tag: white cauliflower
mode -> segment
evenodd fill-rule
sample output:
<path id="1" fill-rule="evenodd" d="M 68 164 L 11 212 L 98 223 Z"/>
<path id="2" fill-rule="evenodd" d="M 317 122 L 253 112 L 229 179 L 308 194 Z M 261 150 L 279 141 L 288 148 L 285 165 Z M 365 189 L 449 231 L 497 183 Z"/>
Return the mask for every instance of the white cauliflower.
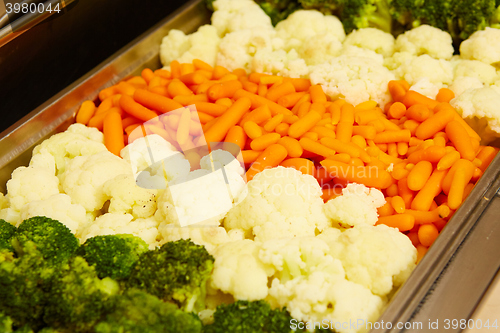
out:
<path id="1" fill-rule="evenodd" d="M 346 272 L 346 278 L 350 281 L 364 286 L 372 291 L 375 295 L 386 296 L 396 287 L 400 286 L 409 276 L 416 264 L 416 250 L 409 239 L 395 228 L 391 228 L 384 225 L 371 226 L 367 225 L 359 225 L 345 231 L 334 237 L 319 235 L 318 238 L 325 240 L 331 247 L 333 257 L 340 259 Z"/>
<path id="2" fill-rule="evenodd" d="M 83 156 L 79 156 L 69 161 L 66 167 L 66 171 L 61 177 L 61 186 L 63 191 L 67 194 L 71 196 L 73 203 L 81 204 L 86 210 L 90 212 L 101 209 L 108 198 L 104 191 L 104 183 L 109 180 L 121 174 L 131 174 L 131 168 L 129 163 L 106 150 L 93 155 Z"/>
<path id="3" fill-rule="evenodd" d="M 460 60 L 456 65 L 454 69 L 454 76 L 455 80 L 460 77 L 471 77 L 479 79 L 481 83 L 488 85 L 494 83 L 498 76 L 496 68 L 490 65 L 480 61 L 474 60 Z"/>
<path id="4" fill-rule="evenodd" d="M 484 85 L 479 79 L 474 77 L 462 76 L 463 77 L 459 77 L 455 78 L 453 82 L 448 88 L 453 91 L 456 97 L 460 96 L 462 93 L 469 89 L 475 89 L 482 88 Z"/>
<path id="5" fill-rule="evenodd" d="M 324 31 L 308 38 L 301 43 L 301 45 L 297 47 L 297 51 L 299 56 L 304 59 L 307 65 L 317 65 L 323 63 L 336 56 L 337 56 L 342 48 L 342 43 L 339 39 L 338 36 L 328 31 Z"/>
<path id="6" fill-rule="evenodd" d="M 400 66 L 395 72 L 398 77 L 406 80 L 411 86 L 423 78 L 428 78 L 428 80 L 441 88 L 444 84 L 450 84 L 453 80 L 453 66 L 449 61 L 442 59 L 435 59 L 428 55 L 425 54 L 411 59 Z"/>
<path id="7" fill-rule="evenodd" d="M 367 187 L 361 184 L 352 183 L 342 190 L 342 195 L 328 201 L 324 206 L 324 210 L 327 217 L 336 225 L 340 227 L 346 227 L 362 225 L 373 225 L 377 222 L 378 218 L 377 208 L 385 205 L 385 199 L 383 193 L 377 189 Z"/>
<path id="8" fill-rule="evenodd" d="M 258 4 L 251 0 L 217 0 L 212 3 L 215 10 L 211 18 L 212 25 L 217 29 L 218 34 L 222 37 L 228 33 L 241 30 L 250 29 L 261 29 L 272 30 L 273 28 L 270 17 L 262 10 Z"/>
<path id="9" fill-rule="evenodd" d="M 416 58 L 416 56 L 408 52 L 396 52 L 390 57 L 384 58 L 384 66 L 393 71 L 397 70 L 398 68 L 411 62 L 412 59 Z"/>
<path id="10" fill-rule="evenodd" d="M 149 249 L 154 249 L 158 244 L 158 240 L 160 237 L 158 230 L 158 222 L 153 218 L 133 220 L 133 216 L 129 214 L 119 214 L 107 213 L 96 218 L 95 221 L 85 230 L 81 233 L 80 242 L 84 243 L 86 239 L 96 236 L 101 235 L 126 234 L 132 234 L 143 239 L 147 243 L 149 244 Z"/>
<path id="11" fill-rule="evenodd" d="M 52 175 L 56 175 L 56 164 L 54 156 L 50 153 L 48 149 L 44 148 L 39 148 L 38 153 L 33 155 L 30 161 L 29 166 L 30 167 L 38 169 L 45 169 L 49 171 Z"/>
<path id="12" fill-rule="evenodd" d="M 345 38 L 345 34 L 343 26 L 341 22 L 336 16 L 326 15 L 314 10 L 298 10 L 291 14 L 287 19 L 282 21 L 277 24 L 275 29 L 277 36 L 285 41 L 285 50 L 288 51 L 293 48 L 297 49 L 309 39 L 321 34 L 331 34 L 337 39 L 342 42 Z"/>
<path id="13" fill-rule="evenodd" d="M 59 188 L 59 179 L 47 169 L 43 168 L 23 167 L 19 167 L 13 171 L 11 178 L 6 184 L 10 208 L 20 211 L 22 207 L 32 201 L 43 200 L 60 193 Z"/>
<path id="14" fill-rule="evenodd" d="M 483 61 L 481 62 L 495 66 L 500 62 L 500 29 L 487 27 L 484 30 L 476 31 L 466 40 L 460 44 L 460 53 L 462 58 L 466 59 Z"/>
<path id="15" fill-rule="evenodd" d="M 39 145 L 34 148 L 33 152 L 33 156 L 40 154 L 51 154 L 55 161 L 56 171 L 56 175 L 59 176 L 65 171 L 66 165 L 69 161 L 78 156 L 86 156 L 95 154 L 107 150 L 103 142 L 104 142 L 103 134 L 95 128 L 90 128 L 80 124 L 73 124 L 63 133 L 56 134 L 45 140 Z M 44 158 L 46 162 L 48 160 Z"/>
<path id="16" fill-rule="evenodd" d="M 436 59 L 451 59 L 454 51 L 451 35 L 443 30 L 427 25 L 422 25 L 398 36 L 395 43 L 395 51 L 400 52 L 408 52 L 416 56 L 423 55 L 428 55 Z"/>
<path id="17" fill-rule="evenodd" d="M 209 281 L 211 287 L 233 295 L 236 300 L 247 300 L 251 301 L 265 298 L 268 293 L 268 276 L 273 273 L 273 268 L 263 264 L 258 258 L 260 248 L 258 243 L 247 239 L 226 243 L 221 245 L 212 253 L 215 259 L 213 272 Z"/>
<path id="18" fill-rule="evenodd" d="M 428 97 L 432 99 L 435 99 L 439 91 L 441 85 L 437 85 L 429 81 L 428 77 L 424 77 L 419 80 L 414 84 L 410 87 L 410 90 L 418 92 L 423 95 Z"/>
<path id="19" fill-rule="evenodd" d="M 274 51 L 267 49 L 258 50 L 252 60 L 252 71 L 295 78 L 306 77 L 309 75 L 310 70 L 304 59 L 300 58 L 295 49 L 293 49 L 288 52 L 282 49 Z"/>
<path id="20" fill-rule="evenodd" d="M 340 53 L 340 55 L 342 55 L 350 57 L 358 57 L 369 58 L 376 63 L 381 64 L 381 66 L 384 62 L 384 59 L 382 55 L 377 53 L 374 51 L 369 49 L 356 46 L 352 45 L 344 45 Z"/>
<path id="21" fill-rule="evenodd" d="M 182 63 L 190 63 L 195 59 L 200 59 L 213 66 L 215 65 L 216 55 L 218 51 L 218 46 L 221 40 L 215 27 L 210 25 L 203 25 L 198 30 L 198 31 L 189 35 L 185 35 L 182 31 L 175 29 L 170 30 L 167 36 L 163 37 L 160 49 L 160 57 L 161 61 L 164 66 L 169 66 L 171 61 L 176 60 Z"/>
<path id="22" fill-rule="evenodd" d="M 267 169 L 255 176 L 252 180 L 248 182 L 246 190 L 240 194 L 236 205 L 228 213 L 224 221 L 224 226 L 228 229 L 243 229 L 249 236 L 254 235 L 256 241 L 264 241 L 270 239 L 303 236 L 314 236 L 317 230 L 321 231 L 329 224 L 323 212 L 323 202 L 321 198 L 321 189 L 315 179 L 309 175 L 304 175 L 299 171 L 291 168 L 277 167 L 271 169 Z"/>
<path id="23" fill-rule="evenodd" d="M 59 221 L 69 228 L 72 232 L 78 236 L 81 230 L 85 229 L 90 221 L 87 218 L 86 210 L 80 205 L 71 203 L 71 197 L 65 194 L 56 194 L 41 200 L 32 200 L 20 209 L 20 218 L 19 223 L 29 218 L 36 216 L 45 216 Z"/>
<path id="24" fill-rule="evenodd" d="M 156 199 L 157 191 L 155 190 L 145 189 L 137 186 L 133 177 L 129 174 L 121 174 L 105 182 L 103 186 L 103 191 L 110 203 L 109 202 L 108 213 L 127 213 L 131 214 L 136 218 L 145 218 L 153 216 L 156 210 Z"/>
<path id="25" fill-rule="evenodd" d="M 483 145 L 496 139 L 495 138 L 500 137 L 500 111 L 498 107 L 500 104 L 500 92 L 492 86 L 475 89 L 471 89 L 467 90 L 457 97 L 450 101 L 450 103 L 475 131 L 481 136 Z"/>
<path id="26" fill-rule="evenodd" d="M 231 71 L 238 68 L 242 68 L 249 72 L 251 71 L 252 61 L 254 55 L 260 50 L 267 50 L 271 51 L 273 47 L 273 40 L 272 42 L 273 32 L 265 29 L 249 29 L 241 30 L 229 33 L 223 38 L 219 46 L 219 52 L 216 58 L 216 64 L 224 67 Z"/>
<path id="27" fill-rule="evenodd" d="M 355 105 L 368 100 L 375 100 L 383 107 L 390 99 L 387 86 L 389 81 L 395 79 L 394 75 L 384 66 L 375 62 L 370 58 L 343 55 L 332 59 L 326 63 L 316 66 L 311 72 L 310 77 L 312 84 L 321 84 L 326 94 L 333 98 L 345 98 L 347 102 Z"/>
<path id="28" fill-rule="evenodd" d="M 161 193 L 157 200 L 158 210 L 156 213 L 156 217 L 160 222 L 173 223 L 179 226 L 186 226 L 202 222 L 206 226 L 218 226 L 225 215 L 231 209 L 234 200 L 242 190 L 245 184 L 243 179 L 238 172 L 229 169 L 225 170 L 225 177 L 221 169 L 213 171 L 202 169 L 191 171 L 187 176 L 177 178 L 169 183 L 169 187 Z"/>
<path id="29" fill-rule="evenodd" d="M 356 46 L 362 48 L 371 50 L 385 57 L 389 57 L 393 55 L 395 46 L 395 40 L 392 34 L 383 31 L 379 29 L 373 28 L 362 28 L 364 29 L 355 30 L 348 35 L 347 36 L 344 42 L 344 46 L 349 45 Z"/>

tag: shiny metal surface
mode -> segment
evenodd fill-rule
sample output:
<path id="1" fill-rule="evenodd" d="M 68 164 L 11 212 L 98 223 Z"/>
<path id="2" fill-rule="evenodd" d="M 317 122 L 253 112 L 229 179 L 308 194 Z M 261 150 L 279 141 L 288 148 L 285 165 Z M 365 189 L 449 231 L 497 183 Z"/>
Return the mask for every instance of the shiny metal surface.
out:
<path id="1" fill-rule="evenodd" d="M 500 227 L 494 224 L 500 214 L 500 199 L 495 196 L 500 186 L 500 154 L 485 173 L 467 199 L 448 224 L 407 282 L 403 285 L 393 298 L 379 321 L 389 322 L 393 328 L 373 329 L 372 332 L 405 332 L 395 327 L 398 322 L 421 321 L 426 325 L 429 318 L 445 319 L 452 316 L 461 316 L 465 319 L 470 315 L 500 266 L 500 256 L 496 255 L 500 249 Z M 27 165 L 33 147 L 46 137 L 63 130 L 72 122 L 76 110 L 84 100 L 96 98 L 99 90 L 112 85 L 129 75 L 137 74 L 145 67 L 156 68 L 160 66 L 158 54 L 161 40 L 172 28 L 181 29 L 187 33 L 195 30 L 198 26 L 209 22 L 210 15 L 200 0 L 192 0 L 179 10 L 171 15 L 74 84 L 34 111 L 0 135 L 0 188 L 5 194 L 5 184 L 14 169 L 21 165 Z M 425 325 L 420 332 L 429 331 Z M 445 330 L 433 330 L 440 333 Z"/>

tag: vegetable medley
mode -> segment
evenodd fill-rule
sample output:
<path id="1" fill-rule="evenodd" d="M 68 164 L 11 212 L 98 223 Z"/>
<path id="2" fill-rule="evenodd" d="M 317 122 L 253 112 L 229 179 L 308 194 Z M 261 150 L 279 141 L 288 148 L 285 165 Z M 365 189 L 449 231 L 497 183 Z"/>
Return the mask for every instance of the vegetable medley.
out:
<path id="1" fill-rule="evenodd" d="M 260 3 L 274 21 L 252 0 L 215 0 L 212 22 L 190 35 L 172 29 L 161 44 L 162 69 L 144 69 L 141 74 L 100 91 L 98 101 L 85 101 L 76 115 L 76 124 L 36 146 L 29 166 L 16 169 L 7 184 L 7 194 L 0 196 L 0 303 L 0 332 L 275 332 L 310 331 L 367 332 L 398 287 L 402 285 L 472 189 L 499 150 L 487 144 L 499 137 L 500 84 L 496 66 L 500 59 L 499 29 L 489 28 L 474 33 L 460 45 L 461 55 L 454 55 L 451 35 L 426 24 L 395 37 L 374 27 L 395 23 L 395 6 L 385 22 L 367 19 L 368 4 L 339 11 L 340 3 L 301 1 L 287 9 L 314 8 L 340 15 L 341 19 L 312 10 L 298 10 L 291 14 L 273 2 Z M 479 28 L 456 18 L 452 31 L 463 38 Z M 405 2 L 406 10 L 414 12 L 398 24 L 421 23 L 413 5 Z"/>

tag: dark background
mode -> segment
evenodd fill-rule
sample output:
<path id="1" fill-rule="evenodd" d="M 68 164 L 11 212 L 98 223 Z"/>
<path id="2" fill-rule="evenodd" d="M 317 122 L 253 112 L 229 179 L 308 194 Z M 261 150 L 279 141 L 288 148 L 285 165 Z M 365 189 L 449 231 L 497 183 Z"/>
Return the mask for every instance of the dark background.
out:
<path id="1" fill-rule="evenodd" d="M 184 4 L 186 0 L 79 0 L 69 6 L 69 10 L 53 15 L 49 19 L 32 28 L 0 48 L 0 113 L 2 117 L 0 123 L 0 133 L 6 129 L 31 111 L 79 78 L 165 17 Z"/>

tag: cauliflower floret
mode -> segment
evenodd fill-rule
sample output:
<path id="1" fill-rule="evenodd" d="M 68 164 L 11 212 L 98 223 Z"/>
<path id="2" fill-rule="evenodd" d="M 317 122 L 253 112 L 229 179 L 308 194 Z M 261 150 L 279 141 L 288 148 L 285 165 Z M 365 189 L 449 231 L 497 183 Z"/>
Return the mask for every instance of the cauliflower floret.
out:
<path id="1" fill-rule="evenodd" d="M 451 59 L 454 51 L 451 35 L 443 30 L 427 25 L 422 25 L 398 36 L 395 43 L 395 50 L 401 52 L 401 51 L 408 52 L 417 56 L 426 54 L 436 59 Z"/>
<path id="2" fill-rule="evenodd" d="M 463 60 L 459 61 L 454 70 L 454 78 L 456 79 L 460 77 L 471 77 L 479 79 L 482 83 L 488 85 L 494 83 L 498 76 L 495 67 L 492 66 L 477 60 Z"/>
<path id="3" fill-rule="evenodd" d="M 369 58 L 373 61 L 377 63 L 382 65 L 384 61 L 384 59 L 382 55 L 381 54 L 377 54 L 376 52 L 369 49 L 364 48 L 352 45 L 344 45 L 340 53 L 340 55 L 342 55 L 350 57 L 358 57 Z"/>
<path id="4" fill-rule="evenodd" d="M 326 94 L 333 98 L 345 98 L 347 102 L 355 105 L 368 100 L 375 100 L 383 107 L 391 98 L 389 94 L 387 86 L 389 81 L 395 79 L 394 75 L 386 68 L 382 65 L 375 62 L 370 58 L 343 55 L 332 59 L 328 62 L 317 66 L 311 72 L 310 77 L 312 84 L 321 84 Z"/>
<path id="5" fill-rule="evenodd" d="M 467 90 L 472 89 L 476 89 L 484 87 L 484 84 L 478 79 L 473 77 L 469 77 L 463 76 L 465 77 L 460 77 L 456 78 L 453 82 L 448 88 L 453 91 L 456 97 L 460 96 L 463 93 Z"/>
<path id="6" fill-rule="evenodd" d="M 152 250 L 158 245 L 159 234 L 158 229 L 158 222 L 153 218 L 133 220 L 133 216 L 129 214 L 119 214 L 107 213 L 96 218 L 95 220 L 86 230 L 82 231 L 80 238 L 80 242 L 83 243 L 89 238 L 100 235 L 127 234 L 132 234 L 143 239 L 147 243 L 149 244 L 149 249 Z"/>
<path id="7" fill-rule="evenodd" d="M 305 61 L 306 60 L 300 58 L 295 49 L 293 49 L 288 52 L 281 50 L 272 51 L 268 49 L 262 49 L 257 51 L 252 61 L 252 71 L 256 72 L 295 78 L 306 77 L 309 73 L 310 70 Z"/>
<path id="8" fill-rule="evenodd" d="M 308 40 L 313 37 L 324 33 L 330 34 L 337 38 L 340 42 L 345 39 L 345 32 L 342 23 L 336 16 L 326 15 L 314 10 L 298 10 L 291 14 L 287 19 L 282 21 L 277 24 L 275 29 L 277 36 L 285 41 L 285 50 L 288 51 L 293 48 L 298 49 Z"/>
<path id="9" fill-rule="evenodd" d="M 347 36 L 344 42 L 344 46 L 347 45 L 351 45 L 356 46 L 362 48 L 371 50 L 385 57 L 389 57 L 393 55 L 394 51 L 395 43 L 395 39 L 391 34 L 375 28 L 362 28 L 364 29 L 355 30 L 348 35 Z"/>
<path id="10" fill-rule="evenodd" d="M 230 210 L 233 205 L 234 198 L 238 196 L 243 189 L 245 184 L 243 178 L 236 172 L 229 169 L 225 171 L 228 183 L 227 185 L 221 169 L 212 172 L 204 169 L 200 169 L 190 172 L 186 177 L 180 177 L 169 183 L 169 187 L 159 195 L 157 203 L 159 209 L 156 213 L 156 217 L 160 222 L 173 223 L 179 226 L 187 226 L 202 222 L 206 226 L 218 226 L 226 213 Z"/>
<path id="11" fill-rule="evenodd" d="M 432 99 L 435 99 L 438 93 L 441 85 L 437 85 L 429 81 L 428 77 L 424 77 L 419 80 L 414 84 L 410 87 L 410 90 L 418 92 L 423 95 L 428 97 Z"/>
<path id="12" fill-rule="evenodd" d="M 106 150 L 93 155 L 76 157 L 67 163 L 66 172 L 61 177 L 61 186 L 64 192 L 71 196 L 73 203 L 81 204 L 86 210 L 90 212 L 101 209 L 108 198 L 104 192 L 104 183 L 109 180 L 121 174 L 131 174 L 131 169 L 130 164 Z"/>
<path id="13" fill-rule="evenodd" d="M 396 229 L 383 225 L 371 226 L 361 225 L 346 230 L 339 236 L 331 240 L 327 237 L 323 239 L 332 245 L 332 256 L 341 260 L 348 280 L 364 286 L 372 291 L 375 295 L 384 296 L 390 293 L 393 288 L 401 285 L 409 276 L 416 264 L 417 253 L 409 238 Z M 322 234 L 318 238 L 322 238 Z"/>
<path id="14" fill-rule="evenodd" d="M 483 145 L 496 139 L 494 138 L 500 137 L 500 111 L 498 107 L 500 104 L 500 92 L 498 91 L 493 86 L 467 90 L 457 97 L 450 101 L 450 103 L 475 131 L 481 136 Z"/>
<path id="15" fill-rule="evenodd" d="M 450 62 L 442 59 L 435 59 L 426 54 L 414 58 L 403 64 L 395 71 L 397 76 L 407 81 L 411 86 L 423 78 L 428 78 L 429 81 L 440 87 L 444 84 L 450 84 L 453 80 L 453 67 Z"/>
<path id="16" fill-rule="evenodd" d="M 411 62 L 412 58 L 413 59 L 417 57 L 408 52 L 396 52 L 390 57 L 388 57 L 384 59 L 384 66 L 393 71 L 397 70 L 398 68 Z"/>
<path id="17" fill-rule="evenodd" d="M 342 48 L 342 43 L 336 35 L 330 32 L 322 32 L 310 37 L 303 42 L 297 49 L 299 56 L 304 59 L 307 65 L 317 65 L 323 63 L 336 56 L 337 56 Z"/>
<path id="18" fill-rule="evenodd" d="M 161 242 L 162 243 L 184 239 L 189 239 L 196 244 L 204 246 L 209 253 L 213 254 L 213 251 L 220 245 L 225 243 L 244 239 L 244 232 L 238 229 L 234 229 L 227 232 L 225 228 L 218 226 L 211 226 L 201 225 L 199 226 L 196 224 L 184 227 L 181 227 L 175 224 L 167 223 L 160 223 L 158 230 L 162 237 Z"/>
<path id="19" fill-rule="evenodd" d="M 299 171 L 291 168 L 278 167 L 268 169 L 256 175 L 252 180 L 248 182 L 246 190 L 242 192 L 238 198 L 236 206 L 229 211 L 224 221 L 224 226 L 228 229 L 243 229 L 249 236 L 254 235 L 256 240 L 263 241 L 270 239 L 303 236 L 315 236 L 316 229 L 322 230 L 329 224 L 323 212 L 323 202 L 321 198 L 321 189 L 315 179 L 309 175 L 304 175 Z"/>
<path id="20" fill-rule="evenodd" d="M 465 59 L 478 60 L 491 65 L 497 65 L 500 61 L 500 29 L 487 27 L 484 30 L 476 31 L 466 40 L 460 44 L 460 55 Z"/>
<path id="21" fill-rule="evenodd" d="M 49 153 L 54 157 L 56 168 L 56 175 L 59 176 L 65 171 L 67 163 L 72 159 L 78 156 L 86 156 L 95 154 L 107 150 L 104 144 L 103 134 L 94 128 L 88 128 L 81 124 L 73 124 L 63 133 L 56 134 L 45 140 L 39 145 L 34 148 L 33 155 L 35 155 L 43 152 L 45 154 Z"/>
<path id="22" fill-rule="evenodd" d="M 242 68 L 249 72 L 251 71 L 252 59 L 258 50 L 272 50 L 273 46 L 272 37 L 273 34 L 264 29 L 246 29 L 228 33 L 222 40 L 219 47 L 219 52 L 216 59 L 216 64 L 224 67 L 231 71 L 238 68 Z"/>
<path id="23" fill-rule="evenodd" d="M 145 218 L 153 216 L 156 210 L 156 190 L 151 190 L 142 188 L 136 185 L 135 181 L 132 175 L 122 174 L 105 182 L 103 186 L 103 191 L 110 202 L 108 209 L 108 213 L 127 213 L 131 214 L 136 218 Z"/>
<path id="24" fill-rule="evenodd" d="M 333 221 L 334 225 L 337 225 L 341 227 L 347 227 L 361 225 L 373 225 L 377 222 L 378 218 L 377 208 L 383 206 L 385 203 L 385 199 L 383 193 L 377 189 L 367 187 L 361 184 L 356 184 L 348 184 L 347 187 L 342 190 L 342 195 L 333 199 L 328 201 L 324 206 L 324 210 L 327 217 Z"/>
<path id="25" fill-rule="evenodd" d="M 200 59 L 213 66 L 215 65 L 216 55 L 218 51 L 218 46 L 221 40 L 217 33 L 217 29 L 213 26 L 209 25 L 204 25 L 199 28 L 198 31 L 189 35 L 185 35 L 182 31 L 174 29 L 170 30 L 167 36 L 163 37 L 160 49 L 160 57 L 161 61 L 164 66 L 169 66 L 170 62 L 177 59 L 180 63 L 190 63 L 195 59 Z"/>
<path id="26" fill-rule="evenodd" d="M 30 167 L 39 169 L 42 168 L 46 169 L 53 175 L 57 174 L 56 173 L 56 164 L 54 156 L 45 148 L 40 148 L 42 149 L 39 149 L 38 153 L 33 155 L 30 161 L 29 166 Z"/>
<path id="27" fill-rule="evenodd" d="M 240 0 L 236 1 L 232 0 L 217 0 L 212 3 L 215 10 L 211 18 L 212 25 L 217 29 L 218 34 L 222 37 L 228 33 L 241 30 L 250 29 L 250 30 L 257 29 L 273 30 L 273 28 L 270 17 L 262 10 L 258 4 L 251 0 Z"/>
<path id="28" fill-rule="evenodd" d="M 56 194 L 44 199 L 31 201 L 22 208 L 20 212 L 20 222 L 35 216 L 45 216 L 59 221 L 69 228 L 72 232 L 78 236 L 80 231 L 85 228 L 90 221 L 87 218 L 86 211 L 80 204 L 72 204 L 69 196 L 65 194 Z"/>
<path id="29" fill-rule="evenodd" d="M 259 247 L 258 243 L 250 240 L 239 240 L 241 241 L 229 242 L 221 245 L 212 253 L 215 259 L 214 264 L 214 269 L 210 279 L 210 283 L 211 287 L 233 295 L 238 300 L 247 300 L 251 301 L 265 298 L 268 293 L 268 276 L 273 273 L 273 269 L 265 265 L 258 259 Z"/>
<path id="30" fill-rule="evenodd" d="M 48 170 L 44 168 L 23 167 L 19 167 L 13 171 L 11 178 L 6 184 L 10 207 L 15 210 L 20 211 L 23 206 L 32 201 L 46 199 L 56 194 L 59 194 L 59 179 L 52 173 Z"/>

